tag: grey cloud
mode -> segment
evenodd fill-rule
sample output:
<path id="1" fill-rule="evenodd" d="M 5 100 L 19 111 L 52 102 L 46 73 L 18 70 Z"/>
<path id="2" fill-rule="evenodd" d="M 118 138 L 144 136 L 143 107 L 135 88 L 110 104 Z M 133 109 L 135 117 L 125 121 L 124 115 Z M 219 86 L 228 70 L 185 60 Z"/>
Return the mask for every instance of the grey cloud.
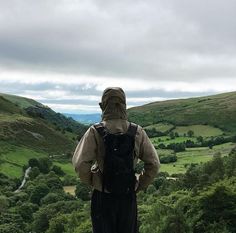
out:
<path id="1" fill-rule="evenodd" d="M 234 14 L 236 7 L 235 1 L 231 0 L 226 2 L 209 0 L 205 1 L 183 0 L 179 1 L 171 0 L 166 2 L 158 0 L 145 1 L 108 1 L 102 0 L 94 1 L 90 0 L 84 1 L 57 1 L 53 0 L 41 1 L 20 1 L 12 0 L 6 1 L 0 0 L 0 65 L 5 67 L 44 70 L 77 74 L 90 74 L 98 77 L 102 76 L 165 80 L 188 80 L 212 78 L 219 79 L 236 76 L 236 44 L 236 22 Z"/>
<path id="2" fill-rule="evenodd" d="M 46 82 L 38 83 L 30 83 L 10 82 L 6 81 L 1 83 L 0 91 L 6 93 L 12 93 L 23 96 L 31 97 L 47 105 L 65 105 L 74 105 L 95 106 L 99 110 L 98 103 L 102 95 L 102 91 L 96 90 L 96 86 L 85 87 L 84 85 L 60 84 L 51 83 L 50 81 Z M 133 106 L 142 105 L 146 103 L 151 102 L 148 98 L 161 98 L 165 99 L 182 98 L 192 97 L 194 93 L 188 92 L 182 92 L 174 91 L 170 92 L 159 89 L 151 89 L 144 91 L 145 90 L 133 91 L 125 91 L 127 99 L 127 104 Z M 211 94 L 215 94 L 212 92 L 196 92 L 193 96 L 202 96 Z M 53 93 L 55 91 L 61 91 L 65 92 L 65 95 L 54 96 Z M 91 95 L 96 97 L 96 99 L 89 98 Z M 48 95 L 48 91 L 52 93 L 52 95 Z M 130 99 L 136 99 L 131 101 Z"/>

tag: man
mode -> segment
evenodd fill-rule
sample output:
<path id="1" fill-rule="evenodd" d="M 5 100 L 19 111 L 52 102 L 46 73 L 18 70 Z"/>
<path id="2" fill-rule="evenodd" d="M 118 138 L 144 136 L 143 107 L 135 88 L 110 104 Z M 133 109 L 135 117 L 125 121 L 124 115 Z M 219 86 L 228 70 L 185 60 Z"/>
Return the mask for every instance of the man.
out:
<path id="1" fill-rule="evenodd" d="M 93 189 L 91 204 L 91 216 L 93 228 L 93 233 L 137 233 L 137 211 L 136 192 L 146 189 L 158 172 L 160 164 L 158 156 L 154 147 L 143 129 L 137 125 L 134 134 L 134 147 L 132 151 L 133 155 L 132 160 L 134 168 L 139 158 L 144 162 L 144 171 L 137 179 L 133 189 L 129 195 L 116 195 L 103 188 L 103 173 L 104 159 L 106 150 L 102 135 L 99 132 L 98 125 L 93 125 L 86 132 L 78 144 L 73 156 L 72 162 L 80 178 L 81 182 L 91 186 Z M 114 134 L 125 133 L 129 131 L 131 123 L 127 121 L 126 104 L 126 99 L 124 91 L 118 87 L 112 87 L 104 90 L 100 105 L 102 112 L 102 125 L 109 133 Z"/>

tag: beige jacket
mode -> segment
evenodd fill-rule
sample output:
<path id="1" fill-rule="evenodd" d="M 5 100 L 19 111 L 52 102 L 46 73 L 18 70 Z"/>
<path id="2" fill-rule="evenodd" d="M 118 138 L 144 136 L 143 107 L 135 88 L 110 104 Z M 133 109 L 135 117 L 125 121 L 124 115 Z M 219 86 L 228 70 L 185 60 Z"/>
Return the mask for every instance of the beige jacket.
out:
<path id="1" fill-rule="evenodd" d="M 84 135 L 78 144 L 74 153 L 72 160 L 73 166 L 75 167 L 75 171 L 78 173 L 80 179 L 83 183 L 87 184 L 100 191 L 102 190 L 102 181 L 103 161 L 105 150 L 103 141 L 101 137 L 93 126 L 91 126 Z M 139 176 L 138 181 L 138 186 L 137 191 L 145 189 L 153 180 L 157 174 L 159 169 L 160 165 L 159 159 L 155 149 L 147 135 L 145 131 L 139 125 L 138 127 L 135 140 L 135 146 L 134 151 L 135 155 L 134 164 L 134 168 L 139 158 L 144 162 L 144 169 L 143 173 Z M 126 120 L 122 119 L 112 119 L 110 120 L 103 121 L 104 124 L 108 129 L 111 133 L 126 132 L 130 123 Z"/>

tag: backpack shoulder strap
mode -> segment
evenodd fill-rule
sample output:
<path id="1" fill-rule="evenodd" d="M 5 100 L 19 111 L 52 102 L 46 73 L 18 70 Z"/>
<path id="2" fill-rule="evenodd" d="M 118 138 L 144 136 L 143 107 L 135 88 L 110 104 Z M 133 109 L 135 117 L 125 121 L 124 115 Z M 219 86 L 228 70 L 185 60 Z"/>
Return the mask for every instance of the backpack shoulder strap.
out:
<path id="1" fill-rule="evenodd" d="M 137 131 L 138 125 L 134 123 L 130 122 L 129 129 L 128 127 L 127 134 L 133 137 L 135 136 Z"/>
<path id="2" fill-rule="evenodd" d="M 107 131 L 104 125 L 100 122 L 101 123 L 98 123 L 94 124 L 94 126 L 98 133 L 103 137 L 107 134 Z"/>

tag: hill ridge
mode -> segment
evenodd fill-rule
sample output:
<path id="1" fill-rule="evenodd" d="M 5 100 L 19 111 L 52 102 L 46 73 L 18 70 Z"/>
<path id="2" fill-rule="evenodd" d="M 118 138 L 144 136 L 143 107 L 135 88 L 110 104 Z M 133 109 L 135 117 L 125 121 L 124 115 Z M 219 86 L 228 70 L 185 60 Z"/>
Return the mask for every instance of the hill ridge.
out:
<path id="1" fill-rule="evenodd" d="M 216 126 L 226 131 L 231 132 L 236 132 L 236 92 L 230 92 L 228 93 L 223 93 L 215 95 L 211 95 L 202 97 L 195 97 L 184 99 L 176 99 L 163 101 L 159 101 L 128 109 L 128 115 L 130 120 L 136 122 L 142 126 L 146 126 L 154 124 L 161 122 L 168 122 L 175 125 L 186 125 L 203 124 L 207 124 L 212 126 Z"/>

